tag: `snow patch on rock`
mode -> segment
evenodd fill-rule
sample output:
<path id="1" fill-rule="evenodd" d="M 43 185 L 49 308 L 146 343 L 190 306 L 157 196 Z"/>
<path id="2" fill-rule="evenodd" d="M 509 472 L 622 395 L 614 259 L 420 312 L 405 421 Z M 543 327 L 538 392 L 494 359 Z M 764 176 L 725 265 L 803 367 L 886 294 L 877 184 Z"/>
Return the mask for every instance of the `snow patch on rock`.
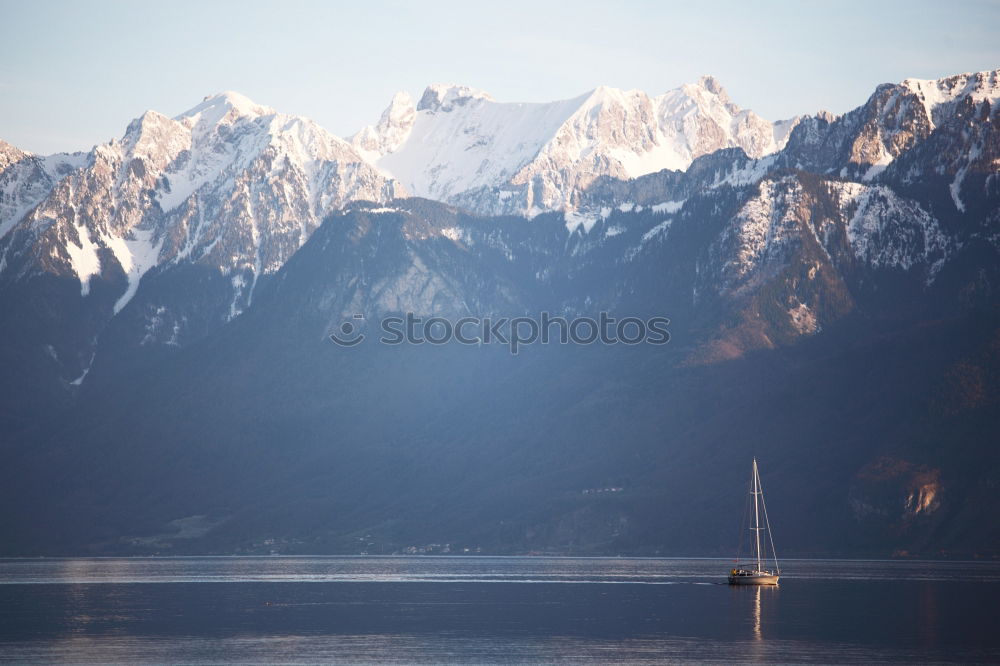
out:
<path id="1" fill-rule="evenodd" d="M 872 267 L 909 270 L 920 263 L 927 268 L 927 283 L 931 283 L 951 252 L 951 244 L 937 220 L 914 201 L 904 199 L 884 186 L 863 186 L 855 184 L 844 192 L 846 197 L 852 200 L 856 207 L 846 226 L 847 237 L 855 256 Z"/>
<path id="2" fill-rule="evenodd" d="M 686 200 L 681 200 L 679 201 L 667 201 L 651 206 L 651 210 L 655 213 L 666 213 L 671 214 L 676 212 L 682 208 Z"/>
<path id="3" fill-rule="evenodd" d="M 101 272 L 101 265 L 98 253 L 100 246 L 91 238 L 89 229 L 85 225 L 76 224 L 71 227 L 75 230 L 77 237 L 77 242 L 68 239 L 65 245 L 70 265 L 81 285 L 81 296 L 88 296 L 90 288 L 90 279 Z"/>
<path id="4" fill-rule="evenodd" d="M 115 302 L 114 311 L 115 315 L 122 310 L 134 296 L 137 291 L 142 278 L 149 270 L 157 265 L 160 251 L 163 243 L 162 239 L 154 241 L 154 230 L 133 229 L 131 238 L 109 238 L 106 242 L 115 255 L 128 280 L 128 284 L 125 293 Z"/>

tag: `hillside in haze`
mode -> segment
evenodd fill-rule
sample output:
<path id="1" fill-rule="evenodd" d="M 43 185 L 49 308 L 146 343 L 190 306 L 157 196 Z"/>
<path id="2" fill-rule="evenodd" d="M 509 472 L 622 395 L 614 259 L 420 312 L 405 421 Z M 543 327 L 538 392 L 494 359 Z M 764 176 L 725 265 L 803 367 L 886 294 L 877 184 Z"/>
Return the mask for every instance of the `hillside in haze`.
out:
<path id="1" fill-rule="evenodd" d="M 751 456 L 759 458 L 779 551 L 788 555 L 995 555 L 999 553 L 1000 433 L 1000 80 L 1000 70 L 881 85 L 854 111 L 772 122 L 736 105 L 711 76 L 657 96 L 602 87 L 574 99 L 546 104 L 504 104 L 471 87 L 431 85 L 417 102 L 398 94 L 379 120 L 347 140 L 230 92 L 210 97 L 173 120 L 149 110 L 116 139 L 85 154 L 34 156 L 0 142 L 0 354 L 7 371 L 0 380 L 4 554 L 309 552 L 442 552 L 727 555 L 734 549 Z M 538 317 L 543 311 L 564 317 L 668 317 L 667 345 L 527 345 L 515 356 L 504 345 L 384 345 L 375 339 L 383 317 Z M 344 322 L 366 322 L 368 339 L 349 349 L 328 338 Z"/>

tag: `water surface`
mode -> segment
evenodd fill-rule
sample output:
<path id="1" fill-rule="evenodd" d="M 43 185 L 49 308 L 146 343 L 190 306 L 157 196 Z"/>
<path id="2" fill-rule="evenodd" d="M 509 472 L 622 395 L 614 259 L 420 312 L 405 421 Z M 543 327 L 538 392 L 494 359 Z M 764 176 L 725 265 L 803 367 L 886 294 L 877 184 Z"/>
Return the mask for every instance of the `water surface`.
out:
<path id="1" fill-rule="evenodd" d="M 221 557 L 213 558 L 125 558 L 0 560 L 0 661 L 59 663 L 642 663 L 741 662 L 828 663 L 1000 661 L 994 615 L 1000 590 L 1000 563 L 961 562 L 838 561 L 802 560 L 785 562 L 779 588 L 731 587 L 725 584 L 726 560 L 698 559 L 424 557 Z"/>

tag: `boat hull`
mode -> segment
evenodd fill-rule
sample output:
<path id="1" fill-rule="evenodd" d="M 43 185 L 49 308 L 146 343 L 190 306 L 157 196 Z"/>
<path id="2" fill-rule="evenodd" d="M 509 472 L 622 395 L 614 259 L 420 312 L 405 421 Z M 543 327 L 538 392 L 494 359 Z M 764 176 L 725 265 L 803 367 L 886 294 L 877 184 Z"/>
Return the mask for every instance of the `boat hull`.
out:
<path id="1" fill-rule="evenodd" d="M 730 575 L 728 580 L 730 585 L 777 585 L 779 576 L 772 574 L 752 574 L 750 575 Z"/>

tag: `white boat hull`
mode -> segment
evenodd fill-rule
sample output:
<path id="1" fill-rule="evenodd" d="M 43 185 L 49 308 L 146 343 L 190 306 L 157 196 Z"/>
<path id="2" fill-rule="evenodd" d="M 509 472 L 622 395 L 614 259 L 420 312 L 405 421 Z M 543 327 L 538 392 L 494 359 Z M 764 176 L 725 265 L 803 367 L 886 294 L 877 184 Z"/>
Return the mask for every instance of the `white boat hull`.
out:
<path id="1" fill-rule="evenodd" d="M 757 573 L 759 574 L 739 575 L 729 575 L 729 584 L 736 585 L 778 585 L 779 576 L 774 574 Z"/>

